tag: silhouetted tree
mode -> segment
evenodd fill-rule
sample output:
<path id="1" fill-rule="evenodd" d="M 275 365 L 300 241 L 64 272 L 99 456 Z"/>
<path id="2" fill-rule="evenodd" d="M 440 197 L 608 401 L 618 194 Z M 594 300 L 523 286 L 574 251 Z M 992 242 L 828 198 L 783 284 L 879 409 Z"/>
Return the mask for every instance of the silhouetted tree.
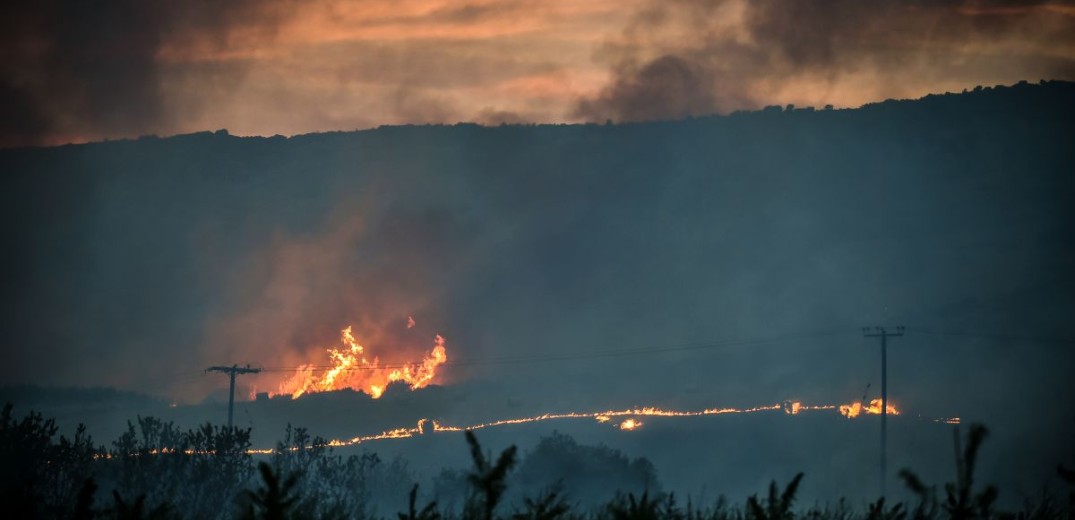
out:
<path id="1" fill-rule="evenodd" d="M 1062 465 L 1057 465 L 1057 472 L 1059 476 L 1068 486 L 1068 509 L 1067 514 L 1069 518 L 1075 518 L 1075 470 L 1071 470 Z"/>
<path id="2" fill-rule="evenodd" d="M 294 507 L 302 498 L 294 492 L 300 477 L 298 473 L 293 473 L 281 480 L 281 476 L 268 464 L 261 461 L 258 465 L 258 470 L 262 478 L 263 486 L 253 491 L 246 491 L 245 495 L 250 500 L 243 518 L 250 520 L 284 520 L 293 518 Z"/>
<path id="3" fill-rule="evenodd" d="M 485 456 L 477 439 L 472 431 L 467 430 L 465 434 L 470 450 L 474 468 L 467 477 L 476 494 L 480 495 L 481 499 L 479 511 L 470 511 L 470 514 L 479 513 L 484 520 L 492 520 L 495 510 L 501 499 L 506 488 L 506 481 L 508 473 L 515 463 L 517 448 L 513 445 L 504 450 L 493 464 L 490 464 L 490 459 Z"/>
<path id="4" fill-rule="evenodd" d="M 885 509 L 885 497 L 880 497 L 877 501 L 868 505 L 867 516 L 867 520 L 903 520 L 907 513 L 904 509 L 903 504 L 897 504 L 888 509 Z"/>
<path id="5" fill-rule="evenodd" d="M 663 517 L 661 509 L 662 504 L 660 498 L 651 498 L 649 491 L 644 491 L 637 499 L 633 493 L 629 493 L 625 496 L 621 494 L 606 506 L 605 512 L 614 520 L 657 520 Z M 672 505 L 674 510 L 674 501 Z"/>
<path id="6" fill-rule="evenodd" d="M 899 475 L 904 481 L 907 486 L 919 499 L 912 516 L 913 520 L 931 520 L 937 516 L 939 506 L 937 500 L 935 487 L 931 486 L 926 486 L 917 475 L 908 469 L 905 468 L 899 471 Z"/>
<path id="7" fill-rule="evenodd" d="M 953 430 L 956 460 L 956 481 L 945 485 L 947 498 L 945 508 L 953 520 L 963 520 L 977 518 L 989 518 L 992 506 L 997 497 L 998 491 L 993 485 L 988 486 L 979 493 L 974 493 L 973 486 L 973 476 L 979 448 L 989 432 L 982 424 L 972 424 L 968 433 L 965 449 L 961 449 L 961 439 L 958 426 Z"/>
<path id="8" fill-rule="evenodd" d="M 253 475 L 253 460 L 247 451 L 250 446 L 250 429 L 221 427 L 207 423 L 184 433 L 172 423 L 149 417 L 137 417 L 137 426 L 129 422 L 127 431 L 114 443 L 110 459 L 104 461 L 102 478 L 109 477 L 116 487 L 134 495 L 144 495 L 146 503 L 163 505 L 170 504 L 190 517 L 214 518 L 222 515 L 221 505 L 231 501 Z"/>
<path id="9" fill-rule="evenodd" d="M 167 504 L 159 504 L 150 510 L 146 511 L 146 495 L 142 494 L 135 498 L 133 502 L 129 502 L 124 499 L 116 489 L 112 493 L 114 504 L 112 512 L 116 520 L 166 520 L 174 518 L 179 518 L 179 515 L 175 514 Z"/>
<path id="10" fill-rule="evenodd" d="M 956 468 L 956 481 L 944 484 L 946 499 L 942 507 L 952 520 L 967 520 L 992 517 L 992 506 L 998 495 L 997 489 L 990 485 L 975 494 L 973 476 L 979 450 L 988 432 L 984 425 L 972 424 L 968 433 L 965 449 L 958 426 L 953 430 Z M 935 492 L 933 488 L 926 487 L 914 473 L 907 469 L 902 469 L 900 475 L 911 490 L 921 499 L 914 516 L 915 520 L 934 518 L 937 512 Z"/>
<path id="11" fill-rule="evenodd" d="M 72 520 L 89 520 L 95 517 L 93 506 L 95 496 L 98 486 L 93 478 L 89 477 L 85 481 L 79 492 L 74 509 L 71 516 Z"/>
<path id="12" fill-rule="evenodd" d="M 413 482 L 405 461 L 398 457 L 386 463 L 377 454 L 366 452 L 344 458 L 334 452 L 327 439 L 310 435 L 307 429 L 288 425 L 283 439 L 278 444 L 269 462 L 278 473 L 293 473 L 302 475 L 294 490 L 304 498 L 294 508 L 295 513 L 311 517 L 363 518 L 378 515 L 378 510 L 397 511 L 407 503 L 402 499 Z"/>
<path id="13" fill-rule="evenodd" d="M 592 500 L 612 496 L 616 493 L 660 493 L 660 487 L 655 469 L 650 461 L 644 458 L 631 459 L 618 450 L 602 445 L 593 446 L 580 444 L 571 437 L 555 431 L 552 435 L 542 437 L 536 446 L 524 456 L 513 481 L 517 481 L 520 488 L 537 491 L 557 486 L 561 489 L 570 490 L 573 499 Z"/>
<path id="14" fill-rule="evenodd" d="M 19 421 L 12 417 L 13 407 L 9 402 L 0 413 L 0 503 L 4 504 L 8 515 L 13 518 L 71 517 L 86 480 L 91 474 L 95 451 L 83 425 L 79 425 L 71 440 L 62 435 L 54 442 L 58 429 L 53 419 L 46 419 L 39 413 L 31 412 Z"/>
<path id="15" fill-rule="evenodd" d="M 436 508 L 436 501 L 432 501 L 419 511 L 417 508 L 417 497 L 419 485 L 415 482 L 409 494 L 408 505 L 408 513 L 398 513 L 398 520 L 440 520 L 440 515 Z"/>
<path id="16" fill-rule="evenodd" d="M 563 498 L 560 491 L 556 490 L 546 490 L 536 498 L 526 497 L 523 502 L 524 507 L 521 511 L 517 511 L 512 517 L 515 520 L 558 520 L 565 516 L 570 510 L 570 506 Z"/>
<path id="17" fill-rule="evenodd" d="M 769 494 L 763 507 L 756 494 L 747 499 L 746 518 L 754 520 L 789 520 L 794 518 L 794 513 L 790 510 L 804 474 L 800 472 L 789 482 L 782 493 L 780 493 L 775 480 L 771 481 L 769 489 Z"/>

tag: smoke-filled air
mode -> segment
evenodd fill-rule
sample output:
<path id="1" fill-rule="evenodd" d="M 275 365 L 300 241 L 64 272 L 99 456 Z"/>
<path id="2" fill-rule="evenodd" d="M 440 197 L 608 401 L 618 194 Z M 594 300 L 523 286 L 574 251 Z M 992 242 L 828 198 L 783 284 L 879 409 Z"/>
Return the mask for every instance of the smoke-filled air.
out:
<path id="1" fill-rule="evenodd" d="M 654 1 L 383 0 L 96 2 L 15 0 L 0 7 L 0 389 L 0 519 L 696 520 L 1056 520 L 1075 518 L 1075 6 L 1071 1 L 945 0 Z"/>

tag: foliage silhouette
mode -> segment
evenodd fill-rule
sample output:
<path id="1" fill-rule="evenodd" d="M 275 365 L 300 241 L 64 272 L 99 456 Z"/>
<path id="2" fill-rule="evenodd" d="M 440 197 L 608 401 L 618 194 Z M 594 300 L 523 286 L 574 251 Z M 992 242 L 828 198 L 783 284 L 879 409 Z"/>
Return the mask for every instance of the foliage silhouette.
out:
<path id="1" fill-rule="evenodd" d="M 295 506 L 295 513 L 310 517 L 366 518 L 376 516 L 383 510 L 398 511 L 408 504 L 401 499 L 414 481 L 404 460 L 397 458 L 386 463 L 377 454 L 366 452 L 344 458 L 335 454 L 325 438 L 310 435 L 307 429 L 288 425 L 283 440 L 278 442 L 269 463 L 279 472 L 301 474 L 296 490 L 304 499 Z"/>
<path id="2" fill-rule="evenodd" d="M 556 490 L 546 490 L 536 498 L 526 497 L 523 502 L 524 508 L 511 516 L 515 520 L 558 520 L 562 518 L 570 512 L 570 506 L 564 499 L 560 491 Z"/>
<path id="3" fill-rule="evenodd" d="M 419 487 L 402 464 L 385 464 L 374 454 L 341 458 L 324 439 L 312 436 L 303 428 L 288 428 L 275 453 L 256 465 L 245 449 L 248 431 L 206 425 L 186 432 L 156 418 L 138 418 L 108 451 L 93 448 L 82 428 L 72 439 L 56 438 L 56 424 L 34 412 L 16 421 L 8 406 L 0 416 L 0 450 L 4 518 L 147 519 L 212 518 L 281 519 L 379 519 L 372 503 L 392 497 L 407 498 L 402 512 L 393 513 L 397 520 L 492 520 L 505 503 L 517 504 L 510 515 L 501 515 L 512 520 L 784 520 L 938 520 L 973 520 L 989 518 L 1028 520 L 1071 518 L 1071 511 L 1045 493 L 1036 500 L 1027 500 L 1020 511 L 995 511 L 996 488 L 975 486 L 974 474 L 986 429 L 974 424 L 965 438 L 955 432 L 956 480 L 945 485 L 944 501 L 938 499 L 937 487 L 925 485 L 914 473 L 905 469 L 899 473 L 920 502 L 912 509 L 880 499 L 855 512 L 843 501 L 798 513 L 792 509 L 804 474 L 798 474 L 782 489 L 773 481 L 764 500 L 753 494 L 742 506 L 728 508 L 723 498 L 712 507 L 698 509 L 688 500 L 685 512 L 677 506 L 674 495 L 653 491 L 620 494 L 586 512 L 567 502 L 561 487 L 507 501 L 517 451 L 513 445 L 494 458 L 484 452 L 472 432 L 465 433 L 474 467 L 467 473 L 446 472 L 447 480 L 467 485 L 442 490 L 469 496 L 461 513 L 439 508 L 441 494 L 420 508 Z M 564 435 L 553 444 L 586 454 L 585 448 Z M 1060 466 L 1058 476 L 1070 485 L 1075 479 L 1071 472 Z M 108 506 L 99 509 L 101 487 L 111 490 L 103 496 Z M 43 489 L 57 483 L 64 491 Z M 408 479 L 409 494 L 398 482 Z"/>
<path id="4" fill-rule="evenodd" d="M 674 520 L 682 520 L 686 518 L 676 505 L 674 495 L 670 494 L 663 500 L 658 496 L 651 496 L 648 490 L 642 493 L 637 499 L 633 493 L 629 493 L 625 496 L 620 495 L 607 506 L 606 513 L 613 520 L 655 520 L 659 519 Z"/>
<path id="5" fill-rule="evenodd" d="M 184 432 L 170 422 L 165 422 L 153 417 L 137 417 L 137 426 L 129 421 L 127 431 L 113 443 L 113 447 L 103 464 L 106 468 L 101 475 L 101 479 L 108 479 L 115 487 L 133 495 L 144 496 L 147 503 L 158 504 L 170 503 L 191 517 L 214 518 L 221 516 L 221 505 L 228 503 L 242 491 L 246 483 L 253 475 L 253 458 L 247 451 L 250 447 L 250 429 L 229 428 L 208 423 Z"/>
<path id="6" fill-rule="evenodd" d="M 408 513 L 398 513 L 398 520 L 440 520 L 440 515 L 436 508 L 438 504 L 433 500 L 419 511 L 417 509 L 417 498 L 419 485 L 415 482 L 409 494 L 408 505 Z"/>
<path id="7" fill-rule="evenodd" d="M 906 517 L 907 512 L 904 508 L 903 504 L 897 504 L 886 510 L 884 497 L 880 497 L 877 501 L 868 505 L 867 514 L 867 520 L 902 520 Z"/>
<path id="8" fill-rule="evenodd" d="M 959 427 L 953 428 L 956 472 L 956 481 L 944 484 L 946 498 L 941 506 L 951 520 L 987 519 L 993 516 L 992 507 L 999 493 L 994 486 L 988 486 L 979 492 L 974 493 L 974 472 L 980 447 L 989 432 L 982 424 L 971 424 L 964 449 Z M 899 473 L 907 485 L 920 499 L 914 515 L 915 520 L 935 518 L 938 510 L 935 488 L 924 485 L 917 475 L 905 468 Z"/>
<path id="9" fill-rule="evenodd" d="M 93 505 L 95 494 L 98 488 L 94 478 L 88 477 L 79 492 L 75 506 L 71 516 L 72 520 L 88 520 L 94 517 Z"/>
<path id="10" fill-rule="evenodd" d="M 1057 475 L 1068 485 L 1068 495 L 1067 514 L 1069 518 L 1075 518 L 1075 470 L 1071 470 L 1062 465 L 1057 465 Z"/>
<path id="11" fill-rule="evenodd" d="M 58 429 L 54 421 L 32 411 L 19 421 L 12 417 L 13 405 L 7 403 L 0 413 L 0 503 L 6 504 L 7 514 L 14 518 L 70 517 L 74 515 L 73 509 L 83 491 L 86 480 L 90 477 L 94 454 L 92 441 L 80 424 L 71 440 L 62 435 L 54 442 Z"/>
<path id="12" fill-rule="evenodd" d="M 800 472 L 790 481 L 781 494 L 780 494 L 775 480 L 771 481 L 769 488 L 769 494 L 763 507 L 756 494 L 747 499 L 746 514 L 748 519 L 757 520 L 790 520 L 794 518 L 794 513 L 790 510 L 804 474 Z"/>
<path id="13" fill-rule="evenodd" d="M 468 507 L 472 513 L 479 513 L 484 520 L 493 520 L 494 512 L 502 497 L 505 490 L 508 473 L 515 464 L 517 448 L 513 445 L 504 450 L 497 459 L 495 463 L 490 464 L 491 457 L 487 458 L 483 453 L 480 444 L 472 431 L 466 430 L 465 435 L 469 447 L 474 467 L 467 477 L 476 495 L 480 495 L 480 504 L 472 504 L 478 508 Z"/>
<path id="14" fill-rule="evenodd" d="M 904 481 L 907 486 L 918 498 L 918 502 L 911 517 L 915 520 L 928 520 L 936 518 L 939 506 L 937 500 L 935 487 L 931 486 L 927 487 L 920 479 L 917 475 L 908 469 L 906 468 L 900 470 L 899 475 Z"/>
<path id="15" fill-rule="evenodd" d="M 623 452 L 601 445 L 581 445 L 570 436 L 554 431 L 551 435 L 542 437 L 534 448 L 525 455 L 513 477 L 516 486 L 529 492 L 542 492 L 548 489 L 570 490 L 572 499 L 591 506 L 618 492 L 639 494 L 648 490 L 651 494 L 661 491 L 656 470 L 651 462 L 644 458 L 629 459 Z"/>
<path id="16" fill-rule="evenodd" d="M 116 520 L 166 520 L 178 517 L 172 511 L 168 504 L 159 504 L 149 511 L 146 510 L 146 498 L 145 494 L 137 496 L 134 501 L 129 503 L 123 499 L 118 490 L 113 490 L 112 494 L 114 502 L 114 506 L 112 512 Z"/>
<path id="17" fill-rule="evenodd" d="M 999 491 L 993 486 L 988 486 L 976 495 L 973 491 L 973 476 L 979 449 L 989 431 L 981 424 L 972 424 L 968 433 L 965 449 L 960 450 L 961 442 L 960 432 L 958 426 L 953 430 L 957 473 L 956 482 L 945 484 L 947 499 L 944 506 L 953 520 L 961 520 L 977 518 L 989 518 L 991 514 L 991 508 L 997 497 Z"/>
<path id="18" fill-rule="evenodd" d="M 245 492 L 250 501 L 245 514 L 245 518 L 251 520 L 283 520 L 294 517 L 293 512 L 295 505 L 299 503 L 302 498 L 295 493 L 295 489 L 300 477 L 300 473 L 292 473 L 283 479 L 270 465 L 264 462 L 260 462 L 257 467 L 264 484 L 257 490 Z"/>

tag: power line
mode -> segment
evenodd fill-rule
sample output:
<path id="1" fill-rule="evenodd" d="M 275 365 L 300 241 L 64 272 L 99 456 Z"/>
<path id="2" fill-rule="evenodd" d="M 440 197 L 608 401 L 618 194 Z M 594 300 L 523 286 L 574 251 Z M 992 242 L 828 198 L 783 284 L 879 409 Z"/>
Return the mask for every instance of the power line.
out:
<path id="1" fill-rule="evenodd" d="M 442 366 L 479 366 L 559 361 L 570 361 L 685 351 L 777 343 L 793 340 L 809 339 L 833 336 L 850 333 L 850 331 L 841 330 L 810 333 L 801 333 L 759 338 L 749 338 L 704 342 L 685 343 L 661 346 L 652 346 L 623 349 L 614 349 L 562 354 L 520 356 L 452 361 L 445 362 Z M 318 370 L 338 368 L 334 365 L 302 365 L 291 367 L 263 367 L 262 372 L 286 372 L 311 369 Z M 366 366 L 345 367 L 340 369 L 345 371 L 360 370 L 377 370 L 393 368 L 407 368 L 414 364 L 387 364 L 374 367 Z"/>
<path id="2" fill-rule="evenodd" d="M 920 330 L 916 326 L 915 333 L 918 334 L 936 336 L 965 337 L 983 339 L 990 339 L 1000 341 L 1021 341 L 1039 343 L 1075 344 L 1075 339 L 1069 338 L 1042 337 L 1006 334 L 1002 333 L 981 333 L 954 331 L 940 331 L 924 329 Z"/>
<path id="3" fill-rule="evenodd" d="M 618 349 L 593 350 L 583 352 L 464 359 L 448 361 L 441 366 L 451 367 L 486 366 L 585 360 L 724 348 L 777 343 L 851 334 L 849 330 L 830 330 L 817 332 L 795 333 L 766 337 L 743 338 Z M 1075 345 L 1075 339 L 1018 335 L 1003 333 L 982 333 L 921 329 L 915 328 L 916 334 L 947 337 L 963 337 L 1005 341 L 1018 341 Z M 259 367 L 259 371 L 277 373 L 304 370 L 327 370 L 339 368 L 333 365 L 311 365 Z M 375 366 L 357 366 L 340 368 L 343 371 L 398 369 L 413 367 L 415 363 L 392 363 Z M 176 373 L 175 379 L 191 382 L 199 375 L 204 375 L 205 371 Z"/>

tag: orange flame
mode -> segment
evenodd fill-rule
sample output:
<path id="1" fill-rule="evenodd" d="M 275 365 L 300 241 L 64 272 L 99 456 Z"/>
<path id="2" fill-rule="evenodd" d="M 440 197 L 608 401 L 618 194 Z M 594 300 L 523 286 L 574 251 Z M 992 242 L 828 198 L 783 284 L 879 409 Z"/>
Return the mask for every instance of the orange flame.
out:
<path id="1" fill-rule="evenodd" d="M 415 428 L 399 428 L 372 435 L 360 436 L 345 440 L 334 439 L 330 444 L 334 446 L 350 446 L 376 440 L 409 438 L 429 433 L 453 432 L 541 422 L 551 420 L 578 419 L 593 419 L 601 423 L 608 423 L 615 417 L 626 417 L 615 427 L 620 430 L 629 431 L 643 426 L 643 422 L 635 417 L 683 418 L 729 414 L 749 414 L 783 410 L 790 415 L 797 415 L 802 411 L 830 411 L 854 405 L 807 405 L 797 402 L 786 403 L 748 408 L 710 408 L 702 410 L 684 411 L 648 407 L 598 412 L 578 412 L 548 413 L 536 416 L 499 420 L 462 426 L 452 426 L 442 424 L 436 420 L 420 419 Z M 879 399 L 875 412 L 868 411 L 865 413 L 879 413 L 880 408 Z M 898 414 L 893 406 L 889 405 L 890 414 Z M 433 428 L 427 429 L 425 424 L 430 424 Z M 860 403 L 859 412 L 863 410 Z M 789 410 L 797 410 L 794 414 Z M 841 410 L 844 415 L 849 415 Z"/>
<path id="2" fill-rule="evenodd" d="M 366 358 L 364 347 L 357 342 L 350 326 L 341 331 L 342 348 L 331 348 L 327 350 L 333 365 L 318 373 L 318 367 L 310 364 L 300 366 L 296 373 L 281 384 L 276 392 L 270 395 L 289 395 L 294 399 L 306 393 L 324 392 L 348 388 L 366 393 L 375 399 L 382 395 L 388 384 L 399 381 L 407 383 L 412 390 L 427 386 L 437 376 L 437 367 L 445 363 L 447 358 L 444 338 L 439 335 L 435 336 L 433 349 L 420 362 L 400 365 L 381 366 L 377 357 L 371 361 Z"/>
<path id="3" fill-rule="evenodd" d="M 553 420 L 576 419 L 593 419 L 600 423 L 610 423 L 614 417 L 625 417 L 618 425 L 612 423 L 618 430 L 629 431 L 643 427 L 643 422 L 636 417 L 682 418 L 729 414 L 747 414 L 782 411 L 789 415 L 796 415 L 804 411 L 832 411 L 838 409 L 844 417 L 853 418 L 863 413 L 880 414 L 880 399 L 873 399 L 866 408 L 860 402 L 844 405 L 805 405 L 797 401 L 787 401 L 783 403 L 749 408 L 710 408 L 702 410 L 686 411 L 672 410 L 650 407 L 594 412 L 578 412 L 548 413 L 536 416 L 500 420 L 463 426 L 445 425 L 436 420 L 424 418 L 418 420 L 415 427 L 409 428 L 403 427 L 384 431 L 380 433 L 344 439 L 331 439 L 327 445 L 334 447 L 352 446 L 371 441 L 410 438 L 431 433 L 456 432 Z M 247 454 L 271 454 L 277 451 L 271 448 L 249 448 Z M 960 424 L 960 417 L 932 419 L 934 423 L 951 424 Z M 901 413 L 889 404 L 889 413 L 895 415 Z M 94 458 L 111 458 L 111 454 L 100 454 Z M 287 450 L 295 451 L 300 448 L 291 447 Z M 187 449 L 188 454 L 195 453 Z"/>
<path id="4" fill-rule="evenodd" d="M 862 402 L 856 402 L 839 406 L 840 413 L 849 419 L 857 417 L 862 413 L 876 415 L 881 415 L 882 406 L 881 408 L 882 399 L 878 398 L 870 401 L 868 406 L 863 406 Z M 887 411 L 888 415 L 899 415 L 899 412 L 893 404 L 889 403 L 887 406 Z"/>

